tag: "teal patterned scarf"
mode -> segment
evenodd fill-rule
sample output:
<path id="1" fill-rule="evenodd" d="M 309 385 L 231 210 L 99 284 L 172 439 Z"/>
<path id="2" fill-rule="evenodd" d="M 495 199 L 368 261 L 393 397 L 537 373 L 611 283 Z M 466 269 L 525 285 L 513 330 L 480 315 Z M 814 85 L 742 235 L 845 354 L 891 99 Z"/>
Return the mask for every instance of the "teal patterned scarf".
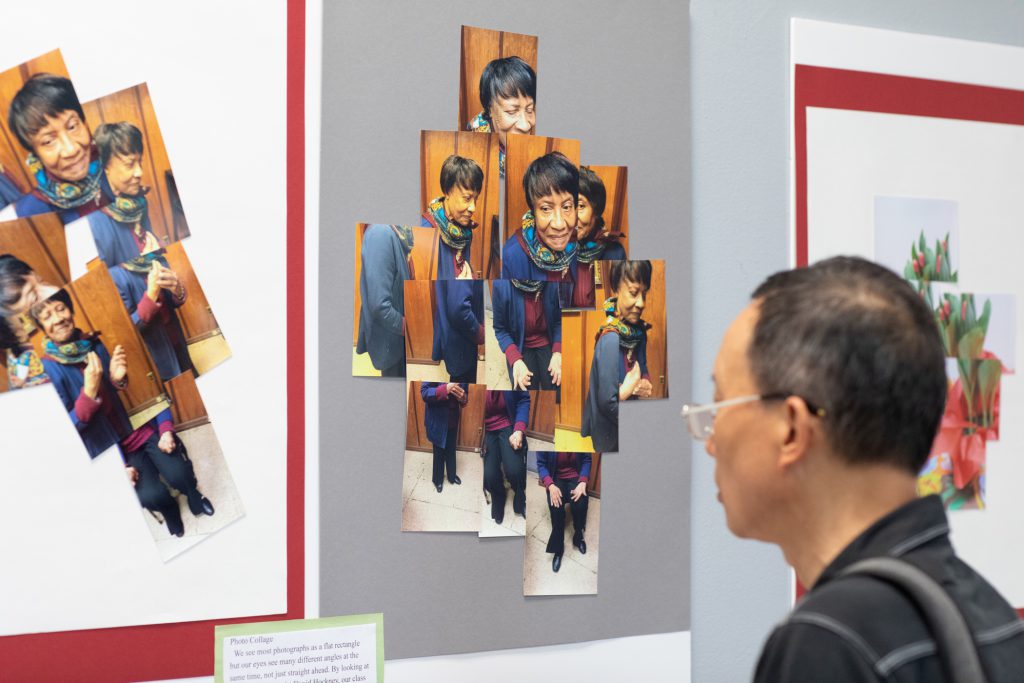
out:
<path id="1" fill-rule="evenodd" d="M 49 339 L 45 341 L 44 348 L 46 355 L 65 365 L 77 364 L 86 362 L 88 354 L 93 351 L 98 335 L 90 334 L 81 334 L 76 330 L 78 338 L 63 344 L 58 344 Z"/>
<path id="2" fill-rule="evenodd" d="M 159 250 L 140 255 L 122 263 L 122 267 L 126 270 L 135 273 L 140 273 L 147 274 L 152 268 L 153 262 L 158 261 L 161 256 L 165 253 L 165 250 L 161 249 Z"/>
<path id="3" fill-rule="evenodd" d="M 139 223 L 146 214 L 147 208 L 147 201 L 144 195 L 149 192 L 149 188 L 142 188 L 142 190 L 137 196 L 117 196 L 114 201 L 103 208 L 104 212 L 116 221 L 129 224 Z"/>
<path id="4" fill-rule="evenodd" d="M 443 197 L 438 197 L 430 202 L 425 216 L 438 228 L 441 240 L 447 245 L 459 253 L 459 260 L 461 261 L 461 253 L 468 245 L 472 237 L 472 230 L 478 226 L 472 221 L 469 226 L 462 226 L 449 220 L 445 212 L 443 204 Z"/>
<path id="5" fill-rule="evenodd" d="M 485 116 L 482 110 L 472 118 L 467 126 L 469 131 L 484 133 L 492 133 L 492 128 L 490 122 Z M 499 141 L 499 177 L 504 180 L 505 174 L 505 167 L 506 151 L 504 146 Z"/>
<path id="6" fill-rule="evenodd" d="M 37 185 L 36 190 L 48 203 L 60 209 L 70 209 L 82 206 L 99 197 L 101 174 L 100 162 L 97 147 L 93 144 L 90 151 L 90 160 L 87 177 L 79 181 L 66 181 L 51 177 L 36 155 L 31 152 L 26 159 L 26 163 L 35 179 Z"/>
<path id="7" fill-rule="evenodd" d="M 607 332 L 616 332 L 619 336 L 620 347 L 632 351 L 646 335 L 646 331 L 652 326 L 641 319 L 638 324 L 632 324 L 618 318 L 616 313 L 617 297 L 609 297 L 604 304 L 604 311 L 607 316 L 598 333 L 598 338 Z"/>
<path id="8" fill-rule="evenodd" d="M 521 280 L 513 278 L 511 280 L 514 287 L 525 294 L 536 294 L 544 287 L 544 281 L 528 280 Z"/>
<path id="9" fill-rule="evenodd" d="M 556 252 L 544 245 L 537 234 L 532 211 L 528 211 L 523 215 L 522 226 L 522 235 L 526 250 L 532 262 L 540 269 L 549 272 L 563 272 L 567 270 L 575 259 L 576 255 L 577 245 L 576 241 L 570 241 L 562 252 Z"/>

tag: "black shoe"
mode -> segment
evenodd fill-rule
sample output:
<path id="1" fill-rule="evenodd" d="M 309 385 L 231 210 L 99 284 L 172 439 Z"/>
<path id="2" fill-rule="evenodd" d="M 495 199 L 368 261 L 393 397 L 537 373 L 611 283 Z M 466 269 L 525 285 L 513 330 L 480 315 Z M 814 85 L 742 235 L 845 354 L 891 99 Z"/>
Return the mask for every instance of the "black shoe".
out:
<path id="1" fill-rule="evenodd" d="M 562 554 L 555 554 L 553 558 L 552 564 L 552 568 L 553 572 L 557 573 L 561 566 Z"/>
<path id="2" fill-rule="evenodd" d="M 204 514 L 210 516 L 214 515 L 215 510 L 211 502 L 207 498 L 197 491 L 194 496 L 188 497 L 188 502 L 190 510 L 194 516 L 199 516 Z"/>
<path id="3" fill-rule="evenodd" d="M 180 518 L 173 520 L 169 518 L 165 515 L 165 519 L 168 531 L 172 536 L 179 537 L 183 537 L 184 533 L 184 528 L 183 523 Z"/>
<path id="4" fill-rule="evenodd" d="M 441 493 L 443 489 L 443 482 L 435 485 L 438 493 Z"/>
<path id="5" fill-rule="evenodd" d="M 461 485 L 461 479 L 457 476 L 459 475 L 455 475 L 454 478 L 449 478 L 449 483 L 453 484 L 454 485 Z"/>
<path id="6" fill-rule="evenodd" d="M 497 516 L 493 518 L 494 523 L 498 525 L 502 525 L 504 518 L 504 512 L 500 512 Z"/>
<path id="7" fill-rule="evenodd" d="M 209 499 L 204 496 L 202 500 L 202 504 L 203 512 L 208 516 L 212 516 L 216 513 L 214 507 Z"/>
<path id="8" fill-rule="evenodd" d="M 586 541 L 582 539 L 578 542 L 580 543 L 573 542 L 574 547 L 578 549 L 581 554 L 585 555 L 587 551 Z"/>

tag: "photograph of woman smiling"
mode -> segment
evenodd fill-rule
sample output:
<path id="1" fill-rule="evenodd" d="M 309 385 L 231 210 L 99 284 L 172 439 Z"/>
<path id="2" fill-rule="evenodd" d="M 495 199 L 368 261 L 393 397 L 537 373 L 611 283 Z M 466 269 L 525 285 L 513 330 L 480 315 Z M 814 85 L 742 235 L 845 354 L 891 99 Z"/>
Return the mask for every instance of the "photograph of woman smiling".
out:
<path id="1" fill-rule="evenodd" d="M 558 283 L 561 305 L 566 308 L 571 303 L 576 271 L 577 244 L 575 240 L 579 177 L 578 168 L 561 152 L 552 152 L 531 161 L 523 177 L 523 189 L 528 209 L 522 220 L 522 227 L 509 237 L 502 250 L 502 278 L 524 281 L 545 281 Z"/>
<path id="2" fill-rule="evenodd" d="M 499 171 L 501 178 L 505 177 L 505 161 L 508 133 L 533 135 L 535 128 L 536 73 L 524 60 L 516 55 L 493 60 L 484 68 L 480 79 L 479 92 L 482 109 L 467 125 L 467 130 L 485 133 L 497 133 L 499 140 Z"/>
<path id="3" fill-rule="evenodd" d="M 620 401 L 652 396 L 653 388 L 647 366 L 647 331 L 651 326 L 642 319 L 647 295 L 651 285 L 652 267 L 650 260 L 614 262 L 610 270 L 609 290 L 612 294 L 604 303 L 605 320 L 598 332 L 590 372 L 589 387 L 583 409 L 581 436 L 591 437 L 595 452 L 618 452 L 618 405 Z"/>

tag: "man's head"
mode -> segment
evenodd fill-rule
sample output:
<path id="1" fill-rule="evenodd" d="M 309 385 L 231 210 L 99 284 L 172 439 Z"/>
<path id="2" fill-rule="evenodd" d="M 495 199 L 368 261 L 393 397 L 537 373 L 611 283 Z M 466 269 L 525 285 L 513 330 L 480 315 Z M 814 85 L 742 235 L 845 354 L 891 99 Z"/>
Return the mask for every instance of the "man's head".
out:
<path id="1" fill-rule="evenodd" d="M 91 135 L 86 125 L 83 111 L 70 80 L 66 78 L 49 74 L 36 74 L 28 79 L 12 100 L 9 110 L 8 119 L 9 126 L 25 149 L 35 154 L 49 175 L 64 181 L 78 181 L 87 177 L 90 158 Z"/>
<path id="2" fill-rule="evenodd" d="M 475 161 L 456 155 L 451 155 L 441 164 L 440 181 L 446 214 L 451 221 L 462 226 L 469 226 L 476 210 L 476 202 L 482 189 L 484 176 L 482 169 Z"/>
<path id="3" fill-rule="evenodd" d="M 563 251 L 573 238 L 577 222 L 577 211 L 579 176 L 578 168 L 561 152 L 552 152 L 534 160 L 527 169 L 523 178 L 523 187 L 527 203 L 533 214 L 538 236 L 543 243 L 554 251 Z"/>
<path id="4" fill-rule="evenodd" d="M 588 167 L 582 165 L 579 169 L 578 200 L 578 234 L 581 239 L 587 237 L 594 229 L 600 229 L 603 224 L 603 214 L 606 204 L 606 188 L 598 175 Z"/>
<path id="5" fill-rule="evenodd" d="M 843 487 L 844 481 L 822 481 L 807 472 L 854 472 L 864 466 L 912 481 L 926 460 L 944 408 L 946 385 L 944 350 L 930 311 L 913 288 L 889 270 L 860 258 L 836 257 L 805 268 L 773 274 L 755 290 L 752 301 L 727 330 L 714 367 L 715 401 L 755 395 L 779 397 L 720 408 L 706 448 L 717 459 L 715 476 L 730 529 L 738 535 L 776 541 L 773 512 L 805 488 Z"/>
<path id="6" fill-rule="evenodd" d="M 481 103 L 485 115 L 491 123 L 493 131 L 497 133 L 502 146 L 507 144 L 507 133 L 514 132 L 532 135 L 535 124 L 536 76 L 531 67 L 517 55 L 493 60 L 484 69 L 481 75 L 479 89 Z"/>
<path id="7" fill-rule="evenodd" d="M 30 311 L 31 316 L 47 338 L 57 344 L 63 344 L 72 340 L 75 334 L 74 307 L 70 295 L 62 288 L 48 299 L 33 306 Z"/>
<path id="8" fill-rule="evenodd" d="M 137 196 L 142 190 L 142 161 L 144 150 L 142 133 L 138 128 L 127 122 L 104 123 L 96 129 L 95 139 L 107 180 L 115 194 L 119 196 Z"/>
<path id="9" fill-rule="evenodd" d="M 616 298 L 616 313 L 619 318 L 631 324 L 637 324 L 640 320 L 646 304 L 647 294 L 651 286 L 652 266 L 650 260 L 639 260 L 635 261 L 613 261 L 610 269 L 609 282 L 610 290 Z"/>

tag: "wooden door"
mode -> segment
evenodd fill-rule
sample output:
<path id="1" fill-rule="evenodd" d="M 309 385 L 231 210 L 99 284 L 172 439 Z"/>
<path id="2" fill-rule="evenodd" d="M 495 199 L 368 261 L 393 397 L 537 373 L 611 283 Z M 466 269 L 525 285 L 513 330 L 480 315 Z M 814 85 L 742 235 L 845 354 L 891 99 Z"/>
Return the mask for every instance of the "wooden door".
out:
<path id="1" fill-rule="evenodd" d="M 605 186 L 606 194 L 606 203 L 603 216 L 605 221 L 605 230 L 621 233 L 620 242 L 623 246 L 628 257 L 628 219 L 627 166 L 598 166 L 588 165 L 587 167 L 599 177 Z"/>
<path id="2" fill-rule="evenodd" d="M 73 282 L 66 288 L 71 296 L 75 309 L 74 318 L 77 327 L 86 332 L 101 332 L 100 340 L 112 355 L 116 345 L 124 346 L 127 358 L 129 383 L 119 394 L 126 410 L 130 416 L 153 407 L 159 402 L 167 398 L 155 366 L 124 305 L 106 267 L 101 264 Z"/>
<path id="3" fill-rule="evenodd" d="M 509 135 L 506 152 L 505 223 L 502 244 L 521 227 L 523 214 L 529 209 L 523 188 L 523 177 L 531 162 L 540 157 L 555 151 L 561 152 L 574 164 L 578 167 L 580 156 L 580 140 L 520 135 Z"/>
<path id="4" fill-rule="evenodd" d="M 469 259 L 475 279 L 486 279 L 498 277 L 498 259 L 492 257 L 491 243 L 494 227 L 498 222 L 500 189 L 498 139 L 496 134 L 463 132 L 421 131 L 421 184 L 420 211 L 424 213 L 429 202 L 442 195 L 440 179 L 440 170 L 444 161 L 453 154 L 475 161 L 484 173 L 483 187 L 477 202 L 474 220 L 479 227 L 474 230 L 473 242 Z M 436 269 L 429 276 L 436 277 Z"/>
<path id="5" fill-rule="evenodd" d="M 582 413 L 589 387 L 590 371 L 593 360 L 596 335 L 605 319 L 603 311 L 563 311 L 562 318 L 563 358 L 561 397 L 558 413 L 557 427 L 579 432 L 582 426 Z"/>
<path id="6" fill-rule="evenodd" d="M 556 412 L 555 391 L 530 390 L 530 411 L 527 429 L 527 436 L 546 441 L 553 442 L 556 418 Z"/>
<path id="7" fill-rule="evenodd" d="M 176 204 L 180 207 L 172 170 L 147 85 L 143 83 L 82 104 L 90 128 L 94 133 L 99 126 L 105 123 L 127 122 L 139 129 L 142 134 L 144 152 L 142 161 L 143 169 L 143 184 L 150 189 L 146 197 L 149 208 L 149 215 L 153 231 L 165 246 L 189 236 L 190 232 L 183 213 L 175 219 Z"/>
<path id="8" fill-rule="evenodd" d="M 411 280 L 404 283 L 406 333 L 405 338 L 407 363 L 438 365 L 440 361 L 434 361 L 432 357 L 434 330 L 434 318 L 437 305 L 436 300 L 435 281 L 427 280 Z"/>
<path id="9" fill-rule="evenodd" d="M 164 383 L 165 389 L 171 401 L 171 407 L 175 429 L 178 432 L 210 423 L 207 411 L 196 384 L 194 375 L 190 372 L 185 372 Z"/>
<path id="10" fill-rule="evenodd" d="M 222 333 L 203 289 L 189 259 L 182 243 L 178 242 L 168 246 L 165 255 L 168 265 L 177 275 L 180 281 L 186 289 L 187 295 L 185 303 L 176 310 L 186 337 L 187 343 L 191 344 Z"/>
<path id="11" fill-rule="evenodd" d="M 536 74 L 537 69 L 538 37 L 467 26 L 462 26 L 460 72 L 459 109 L 458 130 L 465 130 L 468 124 L 481 110 L 479 91 L 480 76 L 487 64 L 495 59 L 513 56 L 518 56 L 531 66 Z"/>
<path id="12" fill-rule="evenodd" d="M 414 271 L 414 278 L 418 280 L 423 279 L 429 280 L 436 271 L 437 247 L 433 228 L 413 227 L 414 245 L 411 253 Z M 358 223 L 355 232 L 356 245 L 355 252 L 354 285 L 353 346 L 357 344 L 359 319 L 361 307 L 361 294 L 359 286 L 362 265 L 361 252 L 363 236 L 370 224 Z"/>
<path id="13" fill-rule="evenodd" d="M 424 403 L 420 393 L 422 381 L 410 381 L 408 385 L 407 408 L 407 433 L 406 450 L 411 450 L 432 452 L 432 445 L 426 435 L 424 420 Z"/>
<path id="14" fill-rule="evenodd" d="M 467 404 L 462 406 L 457 449 L 478 452 L 482 450 L 484 435 L 484 416 L 486 397 L 486 386 L 481 384 L 470 384 L 469 389 L 469 400 Z"/>
<path id="15" fill-rule="evenodd" d="M 0 254 L 10 254 L 27 263 L 44 282 L 60 288 L 69 282 L 69 260 L 63 225 L 55 212 L 3 222 L 0 222 Z"/>
<path id="16" fill-rule="evenodd" d="M 22 147 L 14 133 L 9 128 L 7 114 L 13 99 L 25 82 L 33 75 L 39 73 L 46 73 L 70 78 L 59 50 L 54 50 L 0 73 L 0 110 L 3 114 L 0 118 L 0 164 L 25 193 L 36 184 L 30 175 L 25 160 L 29 152 Z"/>
<path id="17" fill-rule="evenodd" d="M 601 484 L 601 453 L 593 453 L 590 477 L 588 478 L 587 491 L 587 495 L 600 500 Z"/>
<path id="18" fill-rule="evenodd" d="M 651 260 L 652 270 L 651 287 L 645 302 L 644 320 L 653 326 L 648 330 L 647 351 L 647 363 L 653 389 L 651 396 L 645 400 L 668 398 L 667 371 L 666 298 L 665 265 L 664 260 Z M 600 282 L 596 294 L 598 306 L 610 295 L 610 269 L 614 262 L 602 261 Z"/>

